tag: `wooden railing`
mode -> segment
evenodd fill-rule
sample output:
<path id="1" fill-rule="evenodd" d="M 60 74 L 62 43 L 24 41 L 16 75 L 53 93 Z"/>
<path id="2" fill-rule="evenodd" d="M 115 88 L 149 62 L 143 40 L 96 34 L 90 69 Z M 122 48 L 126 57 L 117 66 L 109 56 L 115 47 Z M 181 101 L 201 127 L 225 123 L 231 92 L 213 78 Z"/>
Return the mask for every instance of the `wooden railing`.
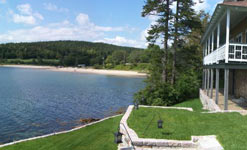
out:
<path id="1" fill-rule="evenodd" d="M 216 64 L 220 62 L 218 61 L 220 61 L 225 59 L 225 50 L 226 46 L 224 45 L 220 47 L 208 55 L 204 57 L 204 65 Z"/>
<path id="2" fill-rule="evenodd" d="M 230 44 L 229 49 L 229 56 L 228 60 L 231 61 L 243 62 L 247 62 L 247 44 Z"/>
<path id="3" fill-rule="evenodd" d="M 203 61 L 204 65 L 217 64 L 221 61 L 224 60 L 224 62 L 247 62 L 247 44 L 243 44 L 231 43 L 229 45 L 229 50 L 228 55 L 225 55 L 226 49 L 226 45 L 224 45 L 209 54 L 210 55 L 205 56 Z M 229 61 L 226 61 L 227 60 Z"/>

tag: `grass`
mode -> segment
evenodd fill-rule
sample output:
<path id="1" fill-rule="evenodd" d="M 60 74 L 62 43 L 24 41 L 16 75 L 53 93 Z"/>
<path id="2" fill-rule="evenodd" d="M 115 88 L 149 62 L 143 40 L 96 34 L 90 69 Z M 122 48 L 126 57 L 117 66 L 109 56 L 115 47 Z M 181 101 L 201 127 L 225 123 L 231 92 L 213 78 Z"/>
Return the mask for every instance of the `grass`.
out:
<path id="1" fill-rule="evenodd" d="M 232 113 L 202 114 L 202 106 L 198 98 L 194 100 L 189 101 L 176 105 L 178 107 L 192 107 L 194 110 L 194 112 L 190 112 L 185 110 L 167 109 L 147 108 L 142 108 L 133 111 L 128 121 L 129 126 L 136 131 L 139 137 L 144 138 L 174 139 L 175 140 L 190 140 L 192 135 L 196 136 L 211 135 L 216 135 L 219 141 L 226 150 L 239 150 L 247 148 L 247 141 L 246 143 L 247 135 L 247 116 L 243 116 L 238 113 Z M 157 129 L 157 121 L 161 118 L 164 122 L 163 129 Z"/>
<path id="2" fill-rule="evenodd" d="M 177 140 L 190 140 L 192 135 L 193 136 L 216 135 L 220 143 L 221 143 L 225 150 L 245 150 L 247 146 L 246 138 L 247 140 L 247 116 L 243 116 L 238 113 L 228 113 L 204 114 L 199 99 L 195 99 L 174 105 L 178 107 L 192 107 L 194 111 L 192 112 L 184 110 L 151 108 L 142 108 L 133 111 L 128 121 L 129 126 L 136 131 L 139 137 L 144 138 L 172 139 Z M 41 139 L 33 140 L 2 148 L 1 150 L 67 150 L 71 149 L 76 150 L 113 150 L 117 149 L 117 145 L 113 143 L 114 138 L 113 134 L 118 128 L 121 117 L 120 116 L 102 122 L 70 133 L 57 135 Z M 164 122 L 163 129 L 157 129 L 157 121 L 161 118 Z"/>
<path id="3" fill-rule="evenodd" d="M 41 139 L 34 140 L 21 143 L 6 147 L 2 148 L 0 148 L 0 150 L 116 150 L 117 146 L 114 142 L 114 138 L 113 133 L 117 131 L 121 117 L 121 116 L 106 120 L 102 122 L 83 128 L 79 130 L 75 131 L 65 134 L 56 135 Z"/>

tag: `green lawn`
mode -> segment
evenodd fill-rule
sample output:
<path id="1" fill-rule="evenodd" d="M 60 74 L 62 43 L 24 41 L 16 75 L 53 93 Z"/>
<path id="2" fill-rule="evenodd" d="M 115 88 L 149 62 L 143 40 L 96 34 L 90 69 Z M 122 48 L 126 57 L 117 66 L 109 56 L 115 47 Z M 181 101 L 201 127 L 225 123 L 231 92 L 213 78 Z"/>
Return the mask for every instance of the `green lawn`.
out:
<path id="1" fill-rule="evenodd" d="M 187 107 L 191 107 L 196 111 L 192 112 L 184 110 L 168 109 L 142 108 L 133 111 L 128 121 L 129 126 L 136 131 L 139 137 L 146 138 L 172 139 L 177 140 L 190 140 L 192 135 L 198 136 L 203 135 L 217 135 L 217 138 L 226 150 L 236 150 L 247 149 L 247 116 L 243 116 L 238 113 L 230 113 L 224 114 L 220 113 L 214 114 L 202 114 L 202 106 L 198 98 L 194 100 L 188 101 L 175 106 Z M 163 129 L 157 129 L 157 121 L 159 120 L 159 116 L 164 121 L 164 125 Z"/>
<path id="2" fill-rule="evenodd" d="M 120 116 L 115 118 L 109 119 L 97 124 L 83 128 L 79 130 L 75 131 L 65 134 L 56 135 L 41 139 L 25 142 L 10 146 L 2 148 L 0 148 L 0 150 L 116 150 L 117 146 L 114 142 L 114 137 L 113 133 L 117 131 L 119 124 L 120 120 L 122 116 Z"/>
<path id="3" fill-rule="evenodd" d="M 150 108 L 142 108 L 133 111 L 128 121 L 129 126 L 135 130 L 139 137 L 146 138 L 174 139 L 179 140 L 190 140 L 192 135 L 198 136 L 203 135 L 217 135 L 217 138 L 226 150 L 237 150 L 246 149 L 247 145 L 246 138 L 247 140 L 247 116 L 243 116 L 238 113 L 229 113 L 221 114 L 223 113 L 211 114 L 203 114 L 202 106 L 199 100 L 195 99 L 176 105 L 179 107 L 192 107 L 195 112 L 191 112 L 183 110 Z M 121 117 L 121 116 L 102 122 L 70 133 L 58 135 L 36 140 L 21 143 L 0 149 L 1 150 L 113 150 L 117 149 L 117 145 L 113 143 L 114 138 L 113 133 L 117 131 Z M 164 122 L 164 129 L 157 129 L 157 120 L 159 120 L 159 116 Z"/>

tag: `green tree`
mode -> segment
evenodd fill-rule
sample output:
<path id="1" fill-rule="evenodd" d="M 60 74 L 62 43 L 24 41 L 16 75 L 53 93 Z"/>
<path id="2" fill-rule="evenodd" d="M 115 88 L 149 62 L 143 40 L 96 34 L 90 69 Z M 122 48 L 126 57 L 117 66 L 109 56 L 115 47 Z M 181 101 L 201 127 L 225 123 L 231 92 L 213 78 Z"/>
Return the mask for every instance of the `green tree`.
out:
<path id="1" fill-rule="evenodd" d="M 193 8 L 194 4 L 193 0 L 176 0 L 177 3 L 176 8 L 176 12 L 174 16 L 174 26 L 173 24 L 174 31 L 172 35 L 173 35 L 173 52 L 172 71 L 172 75 L 171 82 L 172 86 L 175 82 L 176 76 L 176 55 L 177 50 L 179 47 L 179 41 L 184 40 L 184 37 L 188 35 L 192 30 L 194 28 L 200 28 L 200 21 L 196 20 L 195 17 L 196 16 L 195 11 Z"/>
<path id="2" fill-rule="evenodd" d="M 125 64 L 126 62 L 126 52 L 124 51 L 114 51 L 112 54 L 112 61 L 114 65 Z"/>
<path id="3" fill-rule="evenodd" d="M 171 35 L 169 36 L 173 38 L 173 43 L 171 48 L 173 53 L 167 53 L 169 57 L 172 62 L 167 64 L 168 76 L 171 77 L 171 82 L 163 82 L 163 64 L 162 59 L 164 52 L 157 46 L 151 46 L 148 48 L 151 52 L 151 64 L 149 70 L 149 75 L 146 81 L 146 87 L 142 90 L 135 94 L 135 100 L 142 104 L 151 105 L 172 105 L 185 100 L 189 98 L 193 98 L 198 96 L 198 90 L 200 83 L 201 70 L 202 58 L 202 54 L 201 47 L 199 43 L 202 34 L 205 30 L 205 26 L 208 20 L 209 15 L 202 12 L 196 14 L 192 8 L 193 5 L 191 0 L 187 0 L 183 1 L 178 1 L 176 14 L 174 16 L 174 20 L 172 25 L 173 31 Z M 175 74 L 176 76 L 176 83 L 175 80 Z M 176 74 L 173 72 L 176 71 Z"/>
<path id="4" fill-rule="evenodd" d="M 130 63 L 135 64 L 142 62 L 141 61 L 141 55 L 145 52 L 139 51 L 132 51 L 129 55 L 128 60 Z"/>
<path id="5" fill-rule="evenodd" d="M 143 17 L 150 16 L 155 16 L 159 19 L 157 19 L 155 24 L 151 26 L 151 28 L 148 32 L 148 34 L 147 41 L 152 44 L 154 44 L 157 40 L 157 39 L 161 38 L 163 42 L 164 47 L 163 51 L 164 51 L 162 59 L 163 70 L 162 73 L 162 81 L 165 82 L 167 81 L 167 66 L 168 60 L 167 62 L 168 56 L 168 40 L 170 39 L 170 35 L 171 27 L 169 24 L 172 18 L 172 12 L 171 8 L 170 8 L 173 1 L 174 0 L 147 0 L 144 5 L 142 15 Z"/>

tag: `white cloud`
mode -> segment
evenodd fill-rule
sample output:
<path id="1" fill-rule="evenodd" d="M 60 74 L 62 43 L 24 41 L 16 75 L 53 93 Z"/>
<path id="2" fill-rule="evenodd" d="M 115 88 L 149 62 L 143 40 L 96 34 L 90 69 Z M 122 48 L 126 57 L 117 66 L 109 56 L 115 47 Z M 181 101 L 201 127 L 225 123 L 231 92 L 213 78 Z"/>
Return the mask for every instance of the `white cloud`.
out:
<path id="1" fill-rule="evenodd" d="M 67 20 L 60 22 L 56 23 L 52 23 L 44 26 L 37 26 L 27 29 L 12 30 L 0 35 L 0 42 L 2 43 L 13 42 L 24 42 L 43 41 L 66 40 L 75 40 L 96 41 L 100 41 L 98 40 L 102 39 L 106 40 L 103 42 L 113 43 L 121 45 L 124 45 L 129 43 L 129 46 L 136 46 L 140 47 L 138 42 L 137 42 L 133 40 L 128 40 L 124 38 L 118 37 L 114 40 L 108 39 L 109 38 L 104 39 L 105 34 L 107 32 L 114 32 L 125 31 L 129 28 L 119 27 L 108 27 L 95 25 L 92 21 L 91 23 L 89 16 L 86 14 L 82 14 L 82 13 L 75 17 L 75 23 L 72 23 Z M 30 18 L 30 20 L 26 20 L 18 16 L 19 18 L 15 20 L 24 20 L 30 24 L 33 24 L 35 21 Z"/>
<path id="2" fill-rule="evenodd" d="M 44 20 L 44 17 L 39 13 L 34 13 L 31 15 L 40 20 Z"/>
<path id="3" fill-rule="evenodd" d="M 24 16 L 17 14 L 13 14 L 13 20 L 15 23 L 19 23 L 32 24 L 36 24 L 36 19 L 32 16 Z"/>
<path id="4" fill-rule="evenodd" d="M 200 4 L 199 0 L 193 0 L 195 4 L 193 8 L 196 10 L 194 11 L 207 10 L 210 8 L 210 3 L 209 5 L 208 0 L 203 0 L 202 4 L 201 2 Z"/>
<path id="5" fill-rule="evenodd" d="M 114 37 L 116 38 L 105 38 L 102 40 L 97 40 L 93 42 L 99 42 L 108 43 L 116 45 L 129 46 L 136 47 L 140 47 L 144 48 L 145 47 L 145 43 L 141 41 L 134 40 L 125 38 L 126 37 L 119 36 Z"/>
<path id="6" fill-rule="evenodd" d="M 17 9 L 19 13 L 20 14 L 16 13 L 12 12 L 14 11 L 10 11 L 10 13 L 12 16 L 13 22 L 16 23 L 21 23 L 26 24 L 33 25 L 37 24 L 37 21 L 41 20 L 45 19 L 44 18 L 41 14 L 37 12 L 33 12 L 33 11 L 30 4 L 22 4 L 17 6 Z"/>
<path id="7" fill-rule="evenodd" d="M 198 11 L 203 10 L 208 11 L 210 8 L 210 3 L 209 5 L 208 0 L 203 0 L 202 4 L 201 2 L 200 4 L 199 0 L 194 0 L 192 1 L 196 4 L 193 6 L 194 10 L 198 12 Z M 177 3 L 178 2 L 174 1 L 171 6 L 172 11 L 175 12 L 176 11 L 176 7 Z"/>
<path id="8" fill-rule="evenodd" d="M 30 5 L 31 4 L 21 4 L 23 5 L 19 5 L 18 4 L 17 9 L 21 14 L 26 15 L 31 15 L 32 13 L 32 9 Z"/>
<path id="9" fill-rule="evenodd" d="M 45 3 L 43 4 L 45 9 L 51 11 L 64 12 L 68 12 L 70 11 L 66 8 L 60 8 L 54 4 L 50 3 Z"/>
<path id="10" fill-rule="evenodd" d="M 64 22 L 60 23 L 62 24 L 57 23 L 57 25 L 53 24 L 54 25 L 42 26 L 36 26 L 32 28 L 28 29 L 22 29 L 10 31 L 5 34 L 0 34 L 0 41 L 5 42 L 24 42 L 43 41 L 63 40 L 84 40 L 95 39 L 103 35 L 103 33 L 99 33 L 91 30 L 81 28 L 77 26 L 64 24 Z"/>
<path id="11" fill-rule="evenodd" d="M 79 26 L 86 28 L 88 28 L 92 29 L 96 31 L 102 31 L 106 32 L 113 31 L 122 31 L 125 29 L 122 27 L 108 27 L 98 26 L 91 22 L 88 15 L 86 14 L 80 13 L 78 16 L 77 14 L 76 21 L 77 22 Z"/>
<path id="12" fill-rule="evenodd" d="M 89 17 L 87 14 L 80 13 L 76 18 L 77 23 L 81 25 L 86 25 L 90 24 Z"/>

